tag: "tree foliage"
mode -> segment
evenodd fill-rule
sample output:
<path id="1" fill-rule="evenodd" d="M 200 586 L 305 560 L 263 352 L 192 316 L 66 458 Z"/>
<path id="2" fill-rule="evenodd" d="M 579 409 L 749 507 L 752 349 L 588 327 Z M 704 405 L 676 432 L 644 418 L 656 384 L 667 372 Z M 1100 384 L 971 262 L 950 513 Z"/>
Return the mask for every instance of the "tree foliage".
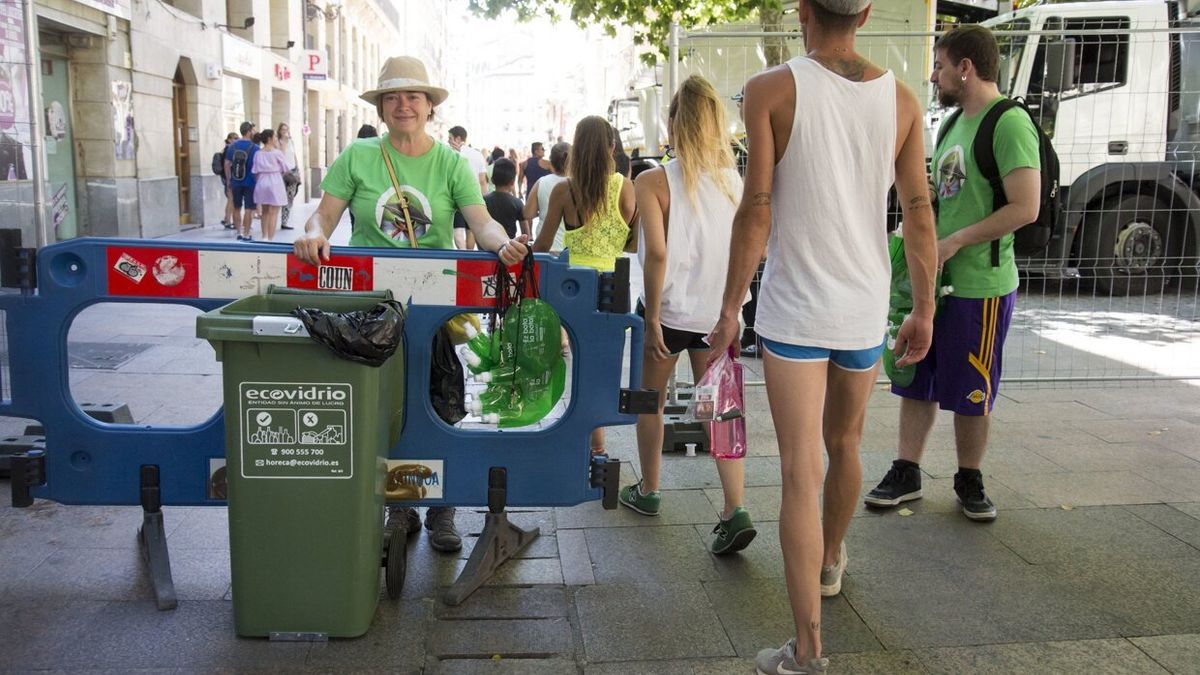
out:
<path id="1" fill-rule="evenodd" d="M 652 63 L 656 55 L 667 56 L 670 25 L 674 20 L 686 29 L 696 29 L 719 23 L 734 23 L 758 16 L 761 9 L 768 14 L 782 12 L 781 0 L 469 0 L 469 7 L 475 14 L 488 18 L 496 18 L 506 11 L 514 11 L 519 20 L 529 20 L 538 17 L 547 17 L 553 20 L 568 18 L 581 27 L 600 26 L 609 36 L 615 36 L 618 27 L 627 26 L 633 29 L 635 45 L 648 47 L 651 51 L 642 57 Z"/>

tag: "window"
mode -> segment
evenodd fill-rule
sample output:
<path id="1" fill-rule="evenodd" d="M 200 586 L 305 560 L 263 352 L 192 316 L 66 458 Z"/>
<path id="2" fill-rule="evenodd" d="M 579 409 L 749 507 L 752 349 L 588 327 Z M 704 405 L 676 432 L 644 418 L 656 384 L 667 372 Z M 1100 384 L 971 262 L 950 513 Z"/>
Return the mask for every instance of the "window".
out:
<path id="1" fill-rule="evenodd" d="M 998 76 L 997 81 L 998 87 L 1002 93 L 1007 94 L 1011 92 L 1019 70 L 1023 50 L 1029 39 L 1030 22 L 1026 19 L 1019 19 L 990 27 L 995 32 L 1020 32 L 1025 33 L 1020 35 L 996 35 L 999 51 Z"/>
<path id="2" fill-rule="evenodd" d="M 1061 98 L 1069 98 L 1124 85 L 1128 82 L 1129 20 L 1124 17 L 1107 17 L 1103 18 L 1068 19 L 1050 19 L 1045 26 L 1047 30 L 1062 30 L 1066 33 L 1061 38 L 1075 43 L 1075 55 L 1073 69 L 1074 84 L 1069 90 L 1061 92 Z M 1045 51 L 1047 42 L 1061 39 L 1056 36 L 1044 36 L 1038 50 L 1031 78 L 1030 92 L 1034 97 L 1042 92 L 1046 66 Z M 1089 31 L 1109 31 L 1103 34 L 1094 34 Z"/>

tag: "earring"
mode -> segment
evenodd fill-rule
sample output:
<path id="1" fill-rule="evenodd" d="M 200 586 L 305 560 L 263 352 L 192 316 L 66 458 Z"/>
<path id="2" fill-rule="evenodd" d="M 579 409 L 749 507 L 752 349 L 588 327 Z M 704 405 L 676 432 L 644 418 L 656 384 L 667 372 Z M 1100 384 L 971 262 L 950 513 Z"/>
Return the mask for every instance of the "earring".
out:
<path id="1" fill-rule="evenodd" d="M 964 74 L 962 77 L 961 75 L 961 81 L 964 82 L 965 82 L 967 78 L 966 77 Z"/>

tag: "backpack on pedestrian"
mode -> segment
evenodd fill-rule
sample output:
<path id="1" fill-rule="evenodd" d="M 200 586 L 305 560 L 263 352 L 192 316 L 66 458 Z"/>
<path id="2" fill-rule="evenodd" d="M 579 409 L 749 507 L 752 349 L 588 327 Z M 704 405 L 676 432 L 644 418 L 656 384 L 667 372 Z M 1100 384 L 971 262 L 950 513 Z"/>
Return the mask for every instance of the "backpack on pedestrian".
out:
<path id="1" fill-rule="evenodd" d="M 1051 141 L 1031 111 L 1021 98 L 1005 98 L 991 107 L 981 122 L 973 143 L 973 156 L 983 176 L 988 180 L 993 192 L 993 213 L 1008 203 L 994 153 L 995 128 L 1002 115 L 1012 108 L 1019 107 L 1029 115 L 1038 136 L 1041 180 L 1038 216 L 1034 221 L 1014 231 L 1013 250 L 1015 255 L 1032 256 L 1041 252 L 1048 246 L 1062 219 L 1062 205 L 1059 193 L 1060 161 Z M 937 140 L 938 146 L 962 113 L 961 107 L 949 116 L 939 130 Z M 992 241 L 992 265 L 999 266 L 999 239 Z"/>
<path id="2" fill-rule="evenodd" d="M 239 141 L 234 144 L 230 159 L 231 163 L 231 178 L 235 181 L 244 181 L 248 175 L 249 153 L 248 142 Z"/>
<path id="3" fill-rule="evenodd" d="M 224 176 L 224 151 L 215 152 L 212 158 L 212 163 L 211 167 L 214 175 Z"/>

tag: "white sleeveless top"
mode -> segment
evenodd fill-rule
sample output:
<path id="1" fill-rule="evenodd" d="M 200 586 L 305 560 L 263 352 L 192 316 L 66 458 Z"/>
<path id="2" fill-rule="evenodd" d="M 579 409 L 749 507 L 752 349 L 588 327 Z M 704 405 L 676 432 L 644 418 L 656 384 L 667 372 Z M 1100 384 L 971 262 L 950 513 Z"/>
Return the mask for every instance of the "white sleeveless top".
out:
<path id="1" fill-rule="evenodd" d="M 896 133 L 896 83 L 891 72 L 868 82 L 851 82 L 804 56 L 788 61 L 796 86 L 796 109 L 788 147 L 775 169 L 772 198 L 773 221 L 768 246 L 768 258 L 760 290 L 755 329 L 763 337 L 788 344 L 847 350 L 875 347 L 883 342 L 889 298 L 890 268 L 886 238 L 887 195 L 894 181 Z"/>
<path id="2" fill-rule="evenodd" d="M 540 230 L 547 212 L 551 194 L 558 183 L 568 180 L 566 176 L 559 176 L 552 173 L 539 178 L 535 183 L 538 191 L 538 227 L 534 237 Z M 555 235 L 551 249 L 553 251 L 562 251 L 564 246 L 565 223 L 560 221 L 558 229 Z"/>
<path id="3" fill-rule="evenodd" d="M 718 322 L 728 266 L 730 235 L 737 203 L 728 200 L 716 181 L 710 175 L 701 176 L 697 182 L 694 202 L 687 192 L 682 166 L 679 162 L 669 162 L 664 166 L 670 195 L 669 218 L 667 225 L 667 256 L 661 300 L 661 323 L 668 328 L 707 335 Z M 733 167 L 723 170 L 733 195 L 738 199 L 742 191 L 742 179 Z M 644 270 L 645 258 L 644 235 L 639 235 L 639 260 Z M 743 304 L 751 299 L 748 292 Z"/>

